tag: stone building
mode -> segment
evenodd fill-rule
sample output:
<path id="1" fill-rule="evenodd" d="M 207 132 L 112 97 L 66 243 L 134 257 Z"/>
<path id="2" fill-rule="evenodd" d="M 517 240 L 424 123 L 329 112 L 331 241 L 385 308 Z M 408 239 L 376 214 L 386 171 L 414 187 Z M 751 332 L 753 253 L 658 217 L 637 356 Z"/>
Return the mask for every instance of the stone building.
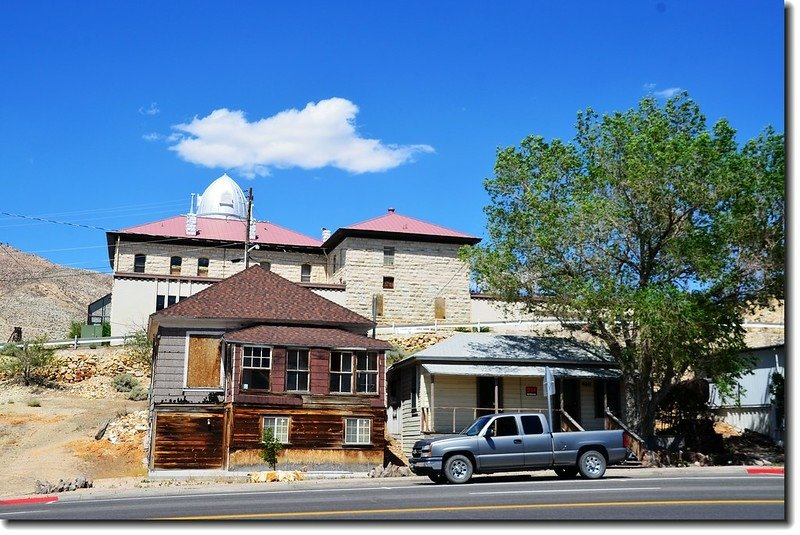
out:
<path id="1" fill-rule="evenodd" d="M 471 316 L 468 266 L 456 256 L 460 246 L 480 242 L 479 238 L 399 214 L 390 208 L 386 214 L 330 233 L 324 229 L 320 240 L 271 223 L 248 218 L 248 202 L 241 188 L 226 174 L 210 184 L 188 213 L 107 233 L 109 260 L 113 270 L 111 321 L 112 336 L 122 336 L 146 326 L 150 314 L 169 306 L 243 270 L 249 265 L 257 264 L 334 302 L 383 325 L 418 323 L 469 323 Z"/>

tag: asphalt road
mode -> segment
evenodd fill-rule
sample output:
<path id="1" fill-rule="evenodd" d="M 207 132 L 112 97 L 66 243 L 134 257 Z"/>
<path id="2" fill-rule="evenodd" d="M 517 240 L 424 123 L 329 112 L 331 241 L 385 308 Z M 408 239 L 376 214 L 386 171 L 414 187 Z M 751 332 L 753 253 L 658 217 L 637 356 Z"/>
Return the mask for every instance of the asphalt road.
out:
<path id="1" fill-rule="evenodd" d="M 676 472 L 672 470 L 612 471 L 602 480 L 559 480 L 549 472 L 504 476 L 476 476 L 469 485 L 435 485 L 426 478 L 412 477 L 407 478 L 319 480 L 275 484 L 233 484 L 202 488 L 144 489 L 115 496 L 72 492 L 55 502 L 6 505 L 0 508 L 0 518 L 17 525 L 18 521 L 43 520 L 92 520 L 115 521 L 138 520 L 226 521 L 249 520 L 329 520 L 346 521 L 365 520 L 434 521 L 441 520 L 472 521 L 476 520 L 639 521 L 786 521 L 785 484 L 783 475 L 752 475 L 741 469 Z"/>

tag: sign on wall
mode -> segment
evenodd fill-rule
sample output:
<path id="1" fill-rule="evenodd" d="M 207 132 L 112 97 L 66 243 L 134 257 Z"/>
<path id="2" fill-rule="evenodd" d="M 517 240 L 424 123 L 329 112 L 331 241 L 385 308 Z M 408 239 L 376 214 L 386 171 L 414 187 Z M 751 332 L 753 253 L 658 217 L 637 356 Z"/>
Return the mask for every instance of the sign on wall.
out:
<path id="1" fill-rule="evenodd" d="M 535 386 L 526 386 L 525 389 L 525 395 L 528 396 L 537 396 L 538 394 L 538 388 Z"/>

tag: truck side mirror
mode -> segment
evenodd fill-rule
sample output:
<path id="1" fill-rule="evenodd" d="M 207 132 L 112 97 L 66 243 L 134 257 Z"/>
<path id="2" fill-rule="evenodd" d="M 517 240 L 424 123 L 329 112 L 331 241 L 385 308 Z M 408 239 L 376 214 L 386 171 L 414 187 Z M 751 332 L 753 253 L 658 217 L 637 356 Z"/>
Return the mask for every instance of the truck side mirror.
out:
<path id="1" fill-rule="evenodd" d="M 490 427 L 487 427 L 484 433 L 484 437 L 487 438 L 491 438 L 493 435 L 493 430 L 492 426 L 488 426 Z"/>

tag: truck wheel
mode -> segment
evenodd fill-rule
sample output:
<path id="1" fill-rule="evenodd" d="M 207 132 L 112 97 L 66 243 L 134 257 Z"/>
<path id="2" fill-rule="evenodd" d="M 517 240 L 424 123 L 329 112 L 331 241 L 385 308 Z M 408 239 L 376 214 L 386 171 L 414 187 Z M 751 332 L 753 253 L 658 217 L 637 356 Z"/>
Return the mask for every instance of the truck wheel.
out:
<path id="1" fill-rule="evenodd" d="M 559 478 L 566 479 L 571 479 L 575 477 L 578 473 L 578 468 L 573 466 L 566 467 L 562 467 L 556 468 L 554 470 L 556 474 Z"/>
<path id="2" fill-rule="evenodd" d="M 592 479 L 597 479 L 602 477 L 606 470 L 606 459 L 602 454 L 594 450 L 588 450 L 581 455 L 578 462 L 578 470 L 583 478 Z"/>
<path id="3" fill-rule="evenodd" d="M 429 474 L 428 476 L 430 480 L 437 484 L 441 484 L 446 482 L 448 480 L 447 479 L 444 474 Z"/>
<path id="4" fill-rule="evenodd" d="M 455 455 L 449 457 L 445 464 L 444 471 L 447 480 L 453 483 L 465 483 L 471 478 L 473 471 L 473 465 L 469 458 L 463 455 Z"/>

